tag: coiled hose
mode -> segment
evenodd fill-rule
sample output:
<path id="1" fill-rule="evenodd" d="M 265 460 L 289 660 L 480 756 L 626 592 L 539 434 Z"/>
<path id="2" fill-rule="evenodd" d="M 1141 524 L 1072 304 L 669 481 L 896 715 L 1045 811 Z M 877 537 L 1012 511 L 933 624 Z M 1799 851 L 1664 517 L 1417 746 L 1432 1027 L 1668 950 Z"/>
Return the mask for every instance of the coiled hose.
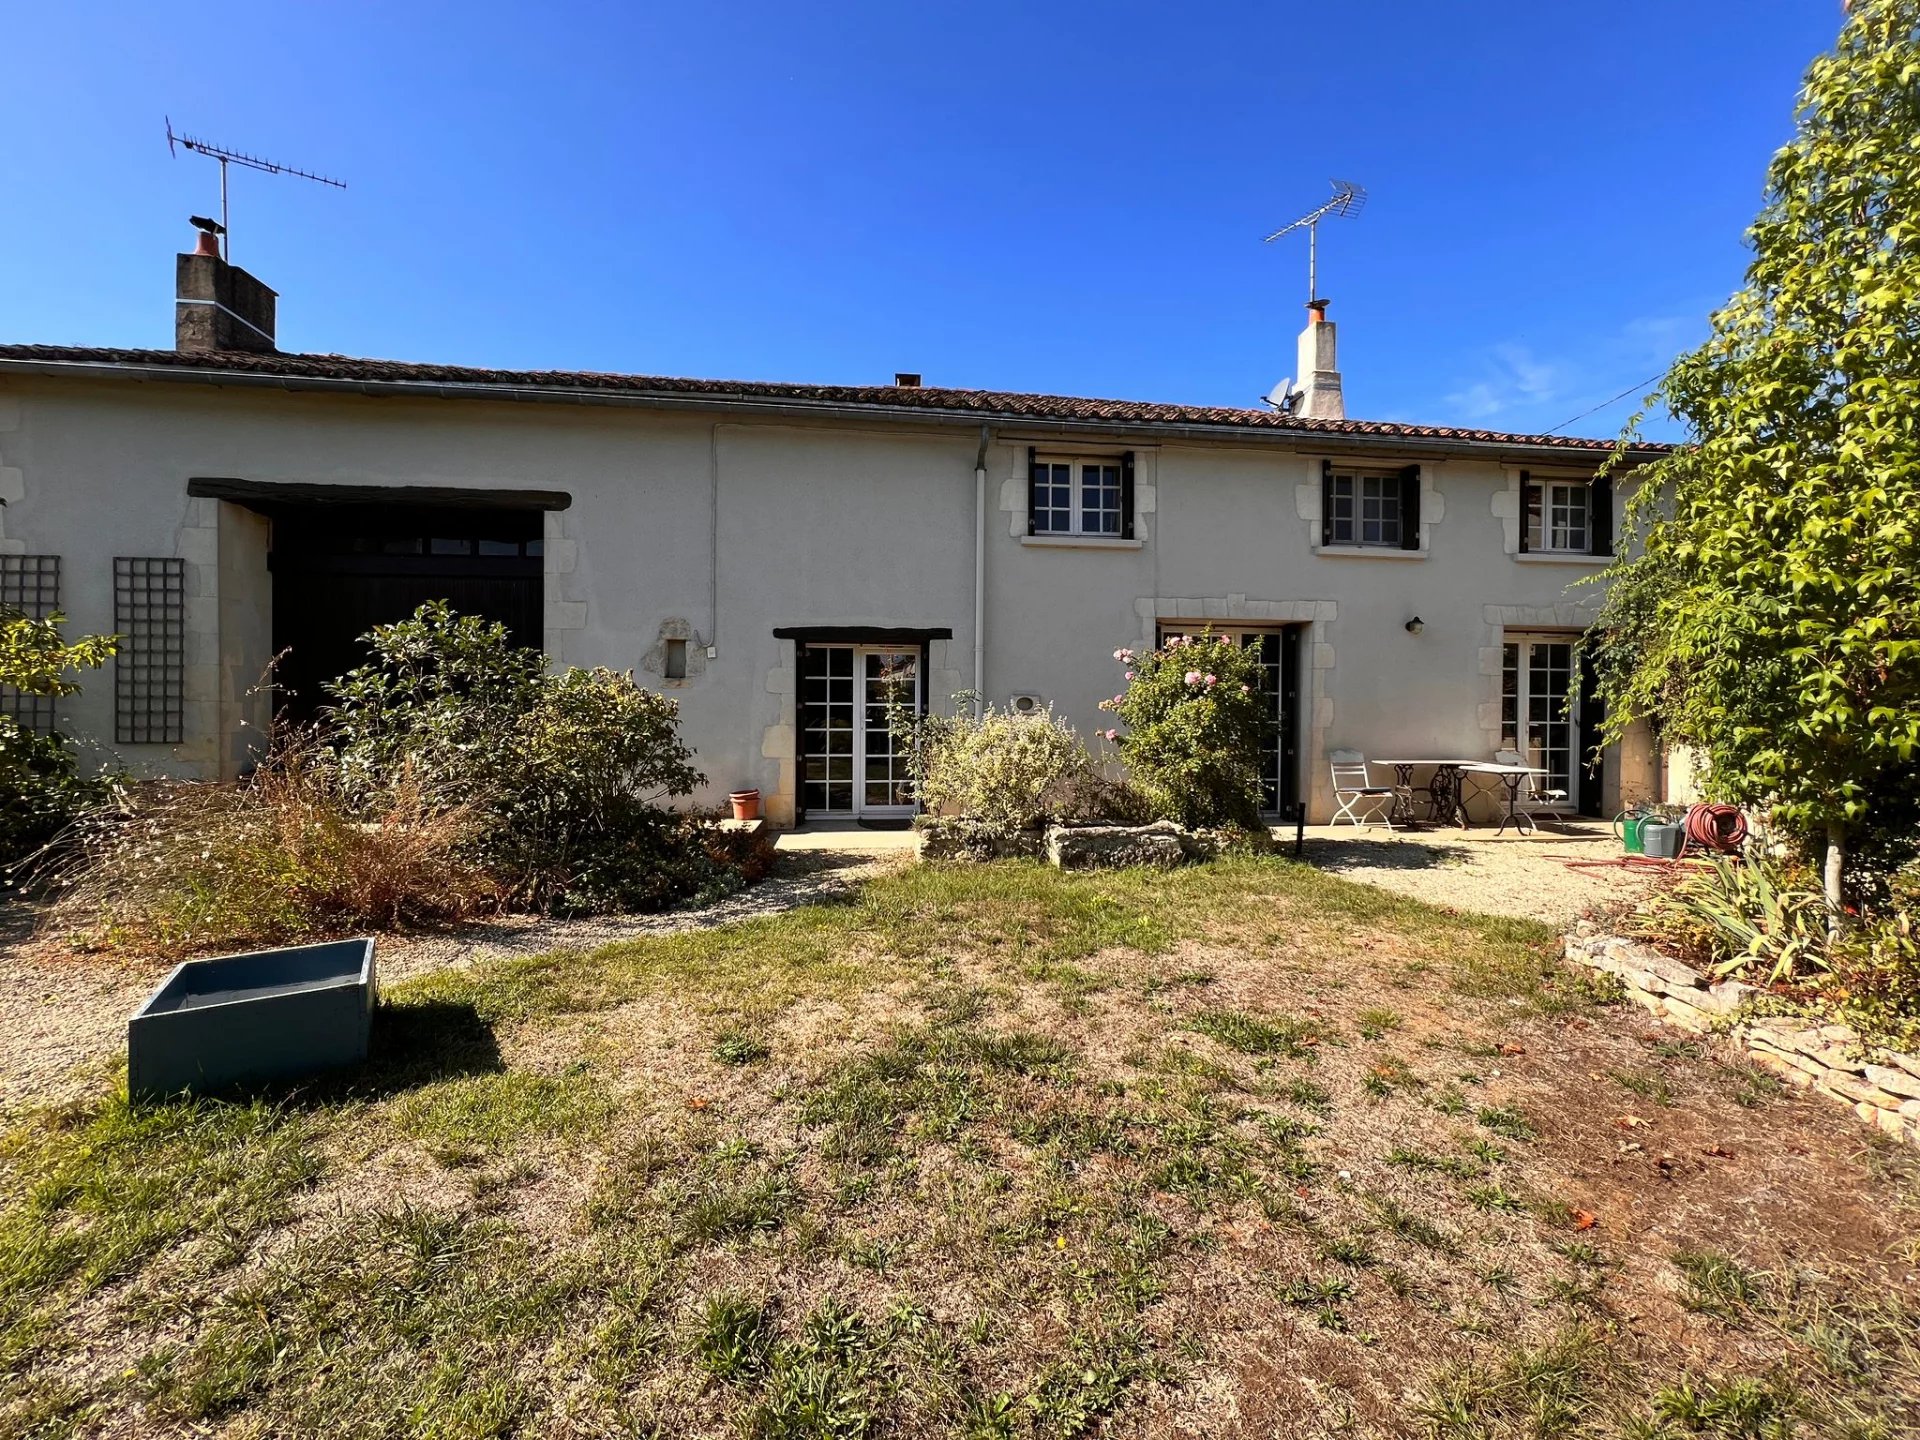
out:
<path id="1" fill-rule="evenodd" d="M 1684 833 L 1688 845 L 1721 854 L 1737 854 L 1748 837 L 1747 819 L 1738 807 L 1721 803 L 1698 803 L 1689 807 L 1684 817 Z"/>

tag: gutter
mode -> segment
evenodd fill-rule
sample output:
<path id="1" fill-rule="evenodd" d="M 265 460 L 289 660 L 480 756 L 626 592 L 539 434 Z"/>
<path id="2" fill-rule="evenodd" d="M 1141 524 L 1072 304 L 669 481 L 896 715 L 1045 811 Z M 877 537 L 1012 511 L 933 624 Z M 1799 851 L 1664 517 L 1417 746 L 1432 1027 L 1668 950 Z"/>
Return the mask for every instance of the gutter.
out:
<path id="1" fill-rule="evenodd" d="M 938 428 L 982 425 L 981 410 L 670 392 L 591 391 L 548 387 L 385 380 L 351 380 L 192 368 L 67 361 L 29 361 L 0 359 L 0 375 L 12 373 L 71 378 L 111 378 L 283 391 L 525 403 L 557 403 L 843 421 L 892 421 Z M 1274 445 L 1328 455 L 1404 454 L 1435 455 L 1490 455 L 1529 459 L 1591 457 L 1597 464 L 1612 454 L 1612 448 L 1558 446 L 1515 440 L 1498 441 L 1394 435 L 1355 435 L 1304 429 L 1102 419 L 1082 420 L 989 413 L 1000 425 L 1037 435 L 1112 435 L 1257 446 Z M 1665 448 L 1635 448 L 1628 455 L 1647 460 L 1667 452 Z"/>

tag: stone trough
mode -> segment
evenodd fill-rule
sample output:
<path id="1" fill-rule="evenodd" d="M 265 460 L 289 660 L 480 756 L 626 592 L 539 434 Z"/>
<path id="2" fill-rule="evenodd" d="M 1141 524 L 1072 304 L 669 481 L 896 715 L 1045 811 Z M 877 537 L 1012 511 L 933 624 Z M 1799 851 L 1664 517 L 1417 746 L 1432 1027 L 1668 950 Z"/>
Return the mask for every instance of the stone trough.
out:
<path id="1" fill-rule="evenodd" d="M 373 938 L 361 938 L 186 962 L 178 966 L 130 1019 L 128 1030 L 128 1088 L 131 1099 L 155 1099 L 184 1092 L 205 1092 L 302 1077 L 366 1061 L 376 992 Z"/>

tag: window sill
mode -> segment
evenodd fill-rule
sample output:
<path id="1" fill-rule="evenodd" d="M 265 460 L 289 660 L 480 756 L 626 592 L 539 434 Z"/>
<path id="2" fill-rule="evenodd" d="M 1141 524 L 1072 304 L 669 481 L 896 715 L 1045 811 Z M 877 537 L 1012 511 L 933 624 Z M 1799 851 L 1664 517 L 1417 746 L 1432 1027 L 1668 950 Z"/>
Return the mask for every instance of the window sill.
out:
<path id="1" fill-rule="evenodd" d="M 1145 545 L 1143 540 L 1103 536 L 1064 534 L 1041 534 L 1020 536 L 1022 546 L 1042 548 L 1075 548 L 1109 550 L 1139 550 Z"/>
<path id="2" fill-rule="evenodd" d="M 1410 561 L 1423 561 L 1429 558 L 1430 552 L 1427 548 L 1408 550 L 1384 546 L 1327 545 L 1315 543 L 1312 548 L 1316 555 L 1334 558 Z"/>
<path id="3" fill-rule="evenodd" d="M 1521 563 L 1596 566 L 1605 566 L 1611 563 L 1614 557 L 1610 555 L 1598 555 L 1568 552 L 1529 552 L 1517 552 L 1512 558 Z"/>

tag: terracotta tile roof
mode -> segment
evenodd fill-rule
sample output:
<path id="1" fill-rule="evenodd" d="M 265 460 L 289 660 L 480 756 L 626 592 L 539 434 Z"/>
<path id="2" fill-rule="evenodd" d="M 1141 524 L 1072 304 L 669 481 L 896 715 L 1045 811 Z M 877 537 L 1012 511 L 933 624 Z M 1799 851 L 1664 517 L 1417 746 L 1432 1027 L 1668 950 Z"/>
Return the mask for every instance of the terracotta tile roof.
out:
<path id="1" fill-rule="evenodd" d="M 722 380 L 575 371 L 522 371 L 379 360 L 332 355 L 234 352 L 181 353 L 177 351 L 34 345 L 0 345 L 0 369 L 144 369 L 181 372 L 181 378 L 226 374 L 381 386 L 512 391 L 520 398 L 563 398 L 595 395 L 726 400 L 828 407 L 845 406 L 975 417 L 987 421 L 1059 421 L 1075 423 L 1235 429 L 1581 451 L 1607 452 L 1615 440 L 1373 421 L 1308 419 L 1262 409 L 1161 403 L 935 387 L 859 386 Z M 1667 446 L 1635 446 L 1636 453 L 1657 453 Z"/>

